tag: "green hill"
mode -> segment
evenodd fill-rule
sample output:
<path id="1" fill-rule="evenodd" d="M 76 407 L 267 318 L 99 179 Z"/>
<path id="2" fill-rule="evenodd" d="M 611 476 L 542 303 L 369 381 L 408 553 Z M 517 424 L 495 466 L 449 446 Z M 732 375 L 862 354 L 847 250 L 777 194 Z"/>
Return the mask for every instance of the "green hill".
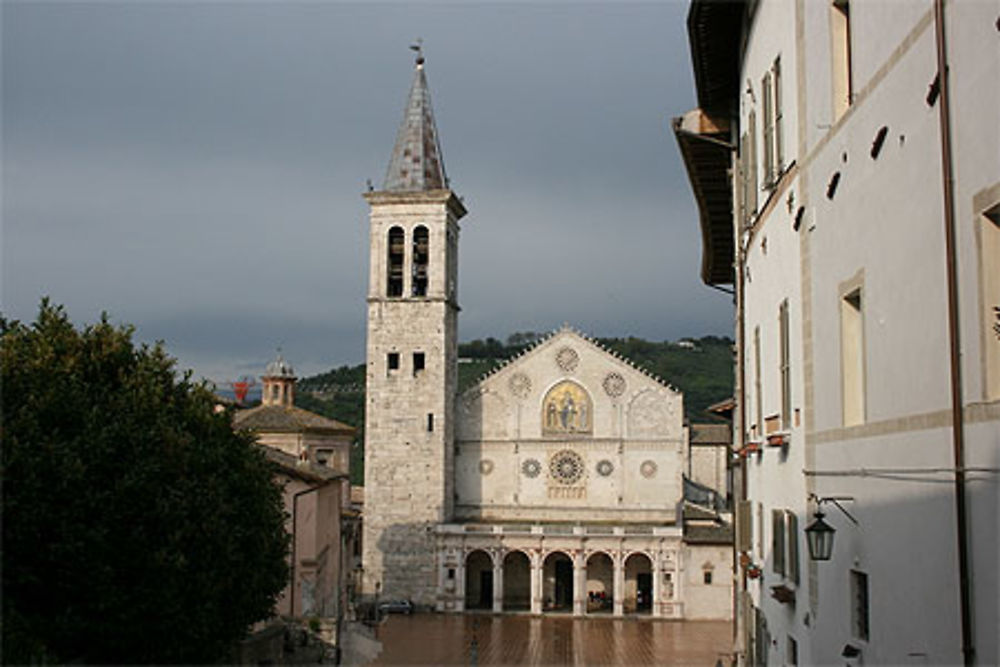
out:
<path id="1" fill-rule="evenodd" d="M 684 392 L 686 417 L 693 421 L 709 421 L 714 418 L 704 411 L 710 405 L 733 395 L 733 341 L 727 337 L 706 336 L 699 339 L 687 339 L 685 343 L 653 342 L 638 338 L 596 338 L 598 343 L 628 359 L 651 374 L 659 377 Z M 295 402 L 300 407 L 354 426 L 358 429 L 358 437 L 351 452 L 351 480 L 353 484 L 363 485 L 363 449 L 365 364 L 343 366 L 299 381 Z M 459 344 L 459 389 L 465 390 L 504 361 L 517 355 L 540 338 L 538 334 L 526 332 L 511 334 L 504 342 L 492 337 Z"/>

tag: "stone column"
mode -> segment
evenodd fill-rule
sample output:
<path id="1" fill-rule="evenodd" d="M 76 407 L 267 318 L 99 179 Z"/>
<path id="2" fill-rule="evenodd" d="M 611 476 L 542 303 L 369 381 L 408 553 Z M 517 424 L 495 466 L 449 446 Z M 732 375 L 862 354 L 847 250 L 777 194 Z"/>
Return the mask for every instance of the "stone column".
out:
<path id="1" fill-rule="evenodd" d="M 574 575 L 573 616 L 583 616 L 586 612 L 586 564 L 585 557 L 582 550 L 576 550 L 573 556 Z"/>
<path id="2" fill-rule="evenodd" d="M 614 578 L 613 616 L 622 616 L 624 608 L 625 577 L 624 566 L 624 554 L 621 551 L 613 556 Z"/>
<path id="3" fill-rule="evenodd" d="M 493 613 L 499 613 L 503 611 L 503 556 L 502 552 L 498 551 L 492 554 L 494 560 L 493 575 Z"/>
<path id="4" fill-rule="evenodd" d="M 653 617 L 657 617 L 661 616 L 662 602 L 661 597 L 663 574 L 661 551 L 655 552 L 655 560 L 651 563 L 652 581 L 652 598 L 651 613 Z"/>
<path id="5" fill-rule="evenodd" d="M 543 582 L 543 562 L 540 553 L 532 553 L 531 558 L 530 583 L 531 595 L 531 614 L 542 614 Z"/>
<path id="6" fill-rule="evenodd" d="M 456 580 L 455 601 L 455 610 L 460 613 L 464 611 L 466 584 L 466 574 L 465 559 L 466 555 L 463 552 L 456 569 Z"/>

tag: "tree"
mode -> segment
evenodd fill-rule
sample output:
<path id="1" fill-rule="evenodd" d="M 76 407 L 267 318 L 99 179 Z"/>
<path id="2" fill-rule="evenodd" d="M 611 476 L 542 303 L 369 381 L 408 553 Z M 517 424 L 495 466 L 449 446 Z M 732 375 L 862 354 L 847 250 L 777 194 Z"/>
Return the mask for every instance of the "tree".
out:
<path id="1" fill-rule="evenodd" d="M 174 363 L 159 345 L 134 347 L 131 327 L 113 327 L 104 315 L 99 323 L 76 331 L 64 311 L 43 301 L 35 324 L 0 321 L 0 364 L 2 368 L 3 598 L 3 662 L 74 661 L 109 663 L 202 663 L 227 659 L 232 646 L 254 622 L 267 618 L 287 580 L 287 538 L 281 490 L 273 480 L 273 469 L 249 436 L 233 433 L 227 414 L 215 414 L 213 397 L 204 387 L 175 376 Z"/>

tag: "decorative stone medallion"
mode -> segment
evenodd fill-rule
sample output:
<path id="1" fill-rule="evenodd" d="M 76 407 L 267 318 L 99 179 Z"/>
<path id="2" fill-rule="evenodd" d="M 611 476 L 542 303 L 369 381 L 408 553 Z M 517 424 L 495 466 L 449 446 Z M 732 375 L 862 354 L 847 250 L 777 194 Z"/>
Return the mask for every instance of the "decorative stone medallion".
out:
<path id="1" fill-rule="evenodd" d="M 509 389 L 514 396 L 522 399 L 527 397 L 531 389 L 532 384 L 530 379 L 526 374 L 518 372 L 514 374 L 509 381 Z"/>
<path id="2" fill-rule="evenodd" d="M 523 475 L 529 478 L 535 478 L 540 474 L 541 468 L 541 463 L 535 459 L 526 459 L 521 466 L 521 470 Z"/>
<path id="3" fill-rule="evenodd" d="M 623 376 L 616 372 L 610 372 L 604 379 L 602 385 L 607 395 L 613 398 L 619 397 L 625 392 L 626 386 L 626 382 Z"/>
<path id="4" fill-rule="evenodd" d="M 555 481 L 561 484 L 570 485 L 578 483 L 584 474 L 584 464 L 582 459 L 579 454 L 571 450 L 562 450 L 553 455 L 549 464 L 549 469 L 550 477 Z"/>
<path id="5" fill-rule="evenodd" d="M 640 472 L 643 477 L 648 478 L 652 478 L 656 475 L 658 468 L 657 464 L 651 460 L 646 460 L 641 463 L 640 468 Z"/>
<path id="6" fill-rule="evenodd" d="M 567 347 L 563 347 L 556 353 L 556 363 L 561 370 L 567 373 L 573 372 L 579 364 L 579 355 L 573 348 Z"/>
<path id="7" fill-rule="evenodd" d="M 482 459 L 479 464 L 479 470 L 482 476 L 486 476 L 490 474 L 494 469 L 494 462 L 489 459 Z"/>
<path id="8" fill-rule="evenodd" d="M 605 459 L 598 462 L 596 466 L 596 470 L 598 474 L 604 477 L 611 475 L 614 470 L 614 464 L 609 460 Z"/>

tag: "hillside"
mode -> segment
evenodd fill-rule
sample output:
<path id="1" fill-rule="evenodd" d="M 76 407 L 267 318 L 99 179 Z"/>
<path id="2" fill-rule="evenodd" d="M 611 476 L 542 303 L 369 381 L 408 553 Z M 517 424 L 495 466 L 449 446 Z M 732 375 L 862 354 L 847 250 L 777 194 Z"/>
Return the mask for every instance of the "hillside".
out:
<path id="1" fill-rule="evenodd" d="M 638 338 L 596 338 L 597 342 L 627 358 L 653 375 L 658 376 L 685 393 L 685 416 L 691 421 L 709 421 L 714 418 L 704 411 L 708 406 L 731 396 L 733 391 L 733 374 L 732 341 L 726 337 L 707 336 L 687 342 L 653 342 Z M 300 407 L 358 427 L 358 440 L 352 449 L 351 479 L 353 484 L 363 484 L 363 446 L 365 364 L 343 366 L 299 381 L 295 402 Z M 541 337 L 535 333 L 528 332 L 512 334 L 503 342 L 493 337 L 459 344 L 459 388 L 465 390 L 505 360 L 514 357 Z"/>

